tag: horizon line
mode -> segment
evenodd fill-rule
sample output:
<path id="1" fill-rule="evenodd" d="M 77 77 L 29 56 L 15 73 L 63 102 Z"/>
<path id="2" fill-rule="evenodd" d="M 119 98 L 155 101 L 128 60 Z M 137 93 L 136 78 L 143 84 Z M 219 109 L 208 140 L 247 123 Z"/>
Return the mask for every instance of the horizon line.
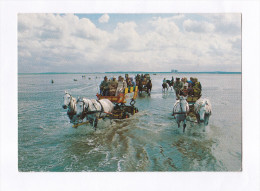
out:
<path id="1" fill-rule="evenodd" d="M 214 74 L 229 73 L 240 74 L 243 72 L 239 72 L 223 71 L 209 71 L 193 72 L 186 72 L 182 71 L 174 72 L 159 72 L 143 71 L 117 71 L 113 72 L 18 72 L 18 74 L 94 74 L 101 73 L 99 74 L 114 73 L 171 73 L 175 74 L 182 73 L 210 73 Z"/>

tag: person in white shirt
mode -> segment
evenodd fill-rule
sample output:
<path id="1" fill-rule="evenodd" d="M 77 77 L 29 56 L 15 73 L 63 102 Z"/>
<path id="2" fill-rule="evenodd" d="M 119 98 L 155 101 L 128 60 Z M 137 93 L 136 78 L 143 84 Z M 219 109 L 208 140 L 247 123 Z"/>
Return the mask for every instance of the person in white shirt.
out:
<path id="1" fill-rule="evenodd" d="M 116 97 L 117 96 L 120 94 L 118 93 L 124 93 L 124 89 L 127 88 L 127 84 L 123 77 L 121 76 L 119 76 L 118 79 L 118 85 L 116 93 Z"/>

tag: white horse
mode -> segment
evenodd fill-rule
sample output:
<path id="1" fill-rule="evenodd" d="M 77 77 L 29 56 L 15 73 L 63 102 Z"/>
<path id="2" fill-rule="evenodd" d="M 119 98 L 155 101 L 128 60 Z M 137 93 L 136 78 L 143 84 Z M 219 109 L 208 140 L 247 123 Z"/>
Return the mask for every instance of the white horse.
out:
<path id="1" fill-rule="evenodd" d="M 175 116 L 176 121 L 178 125 L 178 129 L 180 126 L 181 121 L 183 121 L 183 132 L 185 132 L 186 124 L 186 118 L 189 111 L 189 105 L 187 101 L 186 102 L 187 96 L 186 97 L 182 96 L 180 96 L 180 99 L 175 102 L 173 109 L 173 116 Z"/>
<path id="2" fill-rule="evenodd" d="M 114 107 L 114 105 L 110 100 L 106 99 L 97 100 L 91 99 L 82 98 L 77 100 L 77 117 L 83 119 L 86 117 L 89 122 L 92 123 L 92 124 L 96 131 L 96 129 L 98 121 L 98 119 L 107 117 L 108 114 L 111 115 L 113 111 Z"/>
<path id="3" fill-rule="evenodd" d="M 77 103 L 77 99 L 73 97 L 67 92 L 65 90 L 65 94 L 63 98 L 64 100 L 64 102 L 62 106 L 65 109 L 67 109 L 67 113 L 71 121 L 73 120 L 76 114 L 77 110 L 76 103 Z"/>
<path id="4" fill-rule="evenodd" d="M 194 109 L 198 123 L 200 124 L 202 123 L 206 126 L 208 125 L 210 114 L 211 116 L 212 110 L 212 109 L 210 101 L 208 99 L 204 99 L 200 98 L 199 101 L 198 99 L 194 105 Z"/>

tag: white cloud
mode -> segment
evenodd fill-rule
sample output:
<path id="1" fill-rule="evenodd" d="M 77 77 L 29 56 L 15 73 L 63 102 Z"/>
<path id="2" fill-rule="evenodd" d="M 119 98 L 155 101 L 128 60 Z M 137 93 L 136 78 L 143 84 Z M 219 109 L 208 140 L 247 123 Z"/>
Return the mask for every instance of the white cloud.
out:
<path id="1" fill-rule="evenodd" d="M 139 51 L 145 48 L 145 43 L 143 38 L 138 34 L 136 30 L 137 26 L 135 22 L 126 22 L 124 23 L 118 23 L 111 37 L 109 46 L 120 51 Z"/>
<path id="2" fill-rule="evenodd" d="M 219 27 L 225 21 L 219 22 L 214 21 L 216 17 L 206 18 L 209 20 L 194 21 L 186 15 L 176 15 L 172 17 L 164 18 L 152 18 L 140 26 L 138 20 L 118 23 L 113 31 L 100 30 L 90 19 L 86 18 L 79 19 L 76 15 L 70 14 L 63 15 L 49 14 L 19 14 L 18 19 L 18 52 L 19 72 L 23 72 L 28 71 L 32 72 L 65 71 L 76 72 L 81 71 L 83 72 L 131 70 L 158 71 L 169 71 L 173 67 L 183 71 L 191 71 L 198 70 L 198 63 L 200 68 L 205 70 L 218 69 L 225 67 L 240 70 L 240 67 L 234 67 L 241 59 L 241 35 L 236 33 L 227 35 L 217 32 L 215 26 Z M 226 23 L 233 23 L 237 24 L 237 17 L 225 16 L 227 18 Z M 142 27 L 141 33 L 138 29 Z M 182 25 L 185 30 L 183 32 Z"/>
<path id="3" fill-rule="evenodd" d="M 241 22 L 242 22 L 241 18 L 241 14 L 237 13 L 233 13 L 235 14 L 209 14 L 203 15 L 210 20 L 208 21 L 211 22 L 215 23 L 216 28 L 216 32 L 218 32 L 223 34 L 234 35 L 241 34 Z"/>
<path id="4" fill-rule="evenodd" d="M 151 25 L 155 28 L 155 31 L 161 34 L 165 35 L 174 34 L 179 32 L 179 28 L 174 21 L 171 20 L 171 18 L 164 18 L 158 17 L 160 18 L 154 18 L 151 22 L 150 20 Z"/>
<path id="5" fill-rule="evenodd" d="M 104 14 L 99 18 L 99 22 L 102 23 L 107 23 L 108 22 L 110 17 L 109 16 L 108 14 Z"/>
<path id="6" fill-rule="evenodd" d="M 195 21 L 188 19 L 189 20 L 185 20 L 183 24 L 184 29 L 188 32 L 206 33 L 213 32 L 215 30 L 215 26 L 212 24 L 207 22 L 203 22 Z"/>

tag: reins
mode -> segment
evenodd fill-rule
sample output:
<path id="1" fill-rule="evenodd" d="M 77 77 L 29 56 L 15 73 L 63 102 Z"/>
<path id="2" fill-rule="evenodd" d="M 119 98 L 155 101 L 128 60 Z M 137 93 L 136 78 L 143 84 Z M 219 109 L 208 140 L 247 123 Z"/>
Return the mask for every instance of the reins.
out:
<path id="1" fill-rule="evenodd" d="M 83 113 L 86 114 L 91 114 L 100 113 L 99 117 L 101 117 L 101 113 L 112 114 L 112 113 L 105 112 L 103 106 L 100 102 L 99 100 L 96 100 L 100 105 L 101 106 L 101 110 L 99 112 L 98 110 L 94 103 L 90 100 L 87 102 L 91 101 L 92 104 L 96 110 L 97 111 L 88 111 L 89 106 L 89 102 L 88 105 L 85 109 L 85 102 L 82 100 L 79 101 L 82 102 L 83 102 Z"/>
<path id="2" fill-rule="evenodd" d="M 178 114 L 187 114 L 189 112 L 183 112 L 182 110 L 182 106 L 181 99 L 179 102 L 180 106 L 180 110 L 182 111 L 178 112 L 173 112 L 173 115 Z M 177 107 L 177 106 L 178 105 L 174 106 Z"/>

